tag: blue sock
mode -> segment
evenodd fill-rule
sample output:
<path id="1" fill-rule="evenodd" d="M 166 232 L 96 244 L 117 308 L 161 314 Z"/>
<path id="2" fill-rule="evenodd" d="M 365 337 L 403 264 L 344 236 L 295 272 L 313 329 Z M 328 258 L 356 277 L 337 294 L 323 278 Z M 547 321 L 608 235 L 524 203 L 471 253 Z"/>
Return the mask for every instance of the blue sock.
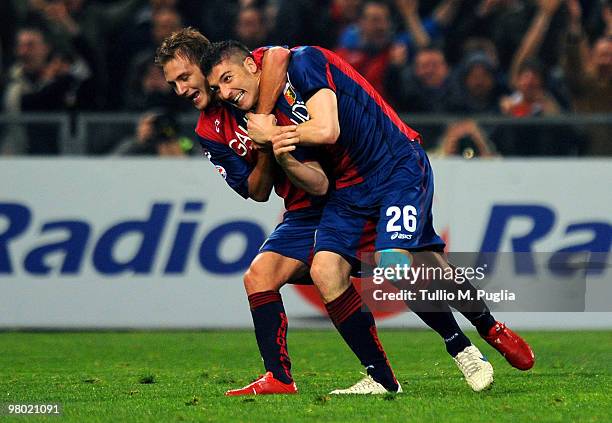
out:
<path id="1" fill-rule="evenodd" d="M 279 292 L 273 291 L 265 291 L 249 295 L 248 297 L 255 330 L 256 339 L 266 370 L 272 372 L 275 378 L 280 381 L 288 384 L 293 382 L 291 371 L 291 363 L 288 352 L 287 345 L 287 335 L 288 323 L 281 297 Z"/>
<path id="2" fill-rule="evenodd" d="M 452 314 L 450 311 L 446 312 L 415 312 L 415 314 L 432 329 L 438 333 L 444 340 L 447 352 L 454 357 L 467 347 L 471 345 L 469 338 L 462 332 Z"/>
<path id="3" fill-rule="evenodd" d="M 372 313 L 364 307 L 361 298 L 351 283 L 347 290 L 337 298 L 326 305 L 330 318 L 345 341 L 366 369 L 367 373 L 376 381 L 392 392 L 397 391 L 399 386 L 382 346 L 378 338 L 375 322 Z"/>

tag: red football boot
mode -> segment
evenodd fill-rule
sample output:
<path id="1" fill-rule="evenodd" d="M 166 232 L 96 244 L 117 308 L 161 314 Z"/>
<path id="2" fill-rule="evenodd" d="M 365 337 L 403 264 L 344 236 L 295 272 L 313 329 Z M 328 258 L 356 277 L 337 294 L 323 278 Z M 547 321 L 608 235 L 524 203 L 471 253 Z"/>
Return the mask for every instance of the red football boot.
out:
<path id="1" fill-rule="evenodd" d="M 240 389 L 228 390 L 224 395 L 229 396 L 256 395 L 277 394 L 297 394 L 298 392 L 295 382 L 288 384 L 286 384 L 274 378 L 272 372 L 266 372 L 265 374 L 255 381 L 248 385 Z"/>
<path id="2" fill-rule="evenodd" d="M 511 330 L 506 327 L 504 323 L 497 321 L 495 325 L 490 329 L 488 335 L 483 337 L 491 346 L 500 352 L 513 367 L 522 370 L 528 370 L 532 368 L 535 362 L 535 357 L 531 348 L 521 337 Z"/>

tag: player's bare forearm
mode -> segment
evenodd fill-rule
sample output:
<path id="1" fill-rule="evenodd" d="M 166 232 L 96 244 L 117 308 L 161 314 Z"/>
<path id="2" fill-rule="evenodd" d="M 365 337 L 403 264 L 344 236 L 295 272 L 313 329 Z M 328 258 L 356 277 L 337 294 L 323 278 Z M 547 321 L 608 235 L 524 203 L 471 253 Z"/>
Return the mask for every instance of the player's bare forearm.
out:
<path id="1" fill-rule="evenodd" d="M 318 162 L 312 161 L 303 163 L 297 160 L 291 153 L 296 150 L 296 146 L 300 141 L 298 134 L 294 127 L 281 127 L 281 132 L 272 138 L 273 151 L 276 160 L 283 169 L 292 183 L 296 186 L 313 195 L 324 195 L 328 192 L 329 181 L 324 171 Z"/>
<path id="2" fill-rule="evenodd" d="M 280 47 L 273 47 L 265 52 L 263 56 L 261 77 L 260 82 L 260 91 L 258 103 L 255 112 L 259 114 L 269 114 L 273 111 L 274 106 L 286 83 L 286 76 L 291 54 L 290 50 Z"/>
<path id="3" fill-rule="evenodd" d="M 299 188 L 300 188 L 312 195 L 319 196 L 325 195 L 327 193 L 329 186 L 329 180 L 318 162 L 312 162 L 302 163 L 295 159 L 291 154 L 287 154 L 286 160 L 280 165 L 283 169 L 292 183 Z"/>
<path id="4" fill-rule="evenodd" d="M 337 99 L 335 93 L 329 89 L 321 89 L 312 96 L 306 103 L 311 119 L 299 125 L 296 130 L 299 136 L 300 144 L 314 146 L 318 145 L 333 144 L 337 141 L 340 135 L 340 127 L 338 113 Z"/>
<path id="5" fill-rule="evenodd" d="M 258 153 L 258 158 L 256 164 L 248 178 L 249 197 L 255 201 L 260 202 L 264 202 L 268 200 L 273 186 L 273 173 L 272 168 L 274 160 L 273 155 L 269 152 L 260 150 Z"/>

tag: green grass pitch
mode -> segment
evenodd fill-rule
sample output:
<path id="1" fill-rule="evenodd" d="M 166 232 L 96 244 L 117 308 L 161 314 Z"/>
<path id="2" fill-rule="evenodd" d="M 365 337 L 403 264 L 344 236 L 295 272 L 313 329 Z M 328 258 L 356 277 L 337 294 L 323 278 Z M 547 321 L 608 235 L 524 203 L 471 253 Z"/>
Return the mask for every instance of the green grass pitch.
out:
<path id="1" fill-rule="evenodd" d="M 345 387 L 360 379 L 361 366 L 334 331 L 306 331 L 290 330 L 289 349 L 300 394 L 295 396 L 223 397 L 224 390 L 245 385 L 263 371 L 252 331 L 47 333 L 0 333 L 0 403 L 4 409 L 0 414 L 0 421 L 105 422 L 149 421 L 154 422 L 206 421 L 255 422 L 336 421 L 355 422 L 402 421 L 482 422 L 569 421 L 610 421 L 612 417 L 612 332 L 522 332 L 536 352 L 537 362 L 532 372 L 521 372 L 512 368 L 474 333 L 468 334 L 494 365 L 496 382 L 491 390 L 477 394 L 470 390 L 435 334 L 425 331 L 402 331 L 382 330 L 380 335 L 405 394 L 370 397 L 333 397 L 326 394 L 336 387 Z M 7 403 L 36 404 L 56 402 L 63 404 L 62 416 L 6 416 Z"/>

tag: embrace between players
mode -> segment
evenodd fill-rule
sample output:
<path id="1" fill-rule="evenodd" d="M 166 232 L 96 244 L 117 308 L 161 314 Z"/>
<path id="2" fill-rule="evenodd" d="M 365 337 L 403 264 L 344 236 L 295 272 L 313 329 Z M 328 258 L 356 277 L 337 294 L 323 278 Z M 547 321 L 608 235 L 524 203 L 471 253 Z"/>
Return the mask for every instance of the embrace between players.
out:
<path id="1" fill-rule="evenodd" d="M 317 288 L 336 329 L 366 369 L 367 376 L 347 389 L 335 389 L 332 394 L 378 394 L 401 391 L 376 332 L 375 320 L 349 279 L 363 251 L 375 251 L 379 266 L 406 263 L 450 267 L 443 253 L 444 243 L 435 232 L 432 221 L 433 175 L 418 133 L 407 126 L 362 76 L 334 53 L 318 47 L 305 46 L 289 50 L 279 47 L 258 49 L 252 52 L 237 42 L 210 43 L 200 32 L 188 27 L 165 38 L 155 57 L 176 94 L 190 100 L 201 113 L 195 130 L 203 149 L 231 187 L 243 197 L 266 202 L 273 187 L 284 200 L 286 211 L 282 220 L 265 242 L 244 277 L 257 342 L 267 373 L 244 388 L 227 391 L 225 395 L 281 394 L 297 393 L 286 342 L 287 319 L 279 289 L 288 282 L 311 281 Z M 472 389 L 479 392 L 493 383 L 493 367 L 459 328 L 449 306 L 457 308 L 475 326 L 481 336 L 519 370 L 529 370 L 535 362 L 532 350 L 520 337 L 493 318 L 484 302 L 477 302 L 468 310 L 444 301 L 410 301 L 410 308 L 443 338 L 446 347 Z M 396 208 L 408 217 L 393 223 Z M 475 289 L 467 283 L 459 289 Z"/>

